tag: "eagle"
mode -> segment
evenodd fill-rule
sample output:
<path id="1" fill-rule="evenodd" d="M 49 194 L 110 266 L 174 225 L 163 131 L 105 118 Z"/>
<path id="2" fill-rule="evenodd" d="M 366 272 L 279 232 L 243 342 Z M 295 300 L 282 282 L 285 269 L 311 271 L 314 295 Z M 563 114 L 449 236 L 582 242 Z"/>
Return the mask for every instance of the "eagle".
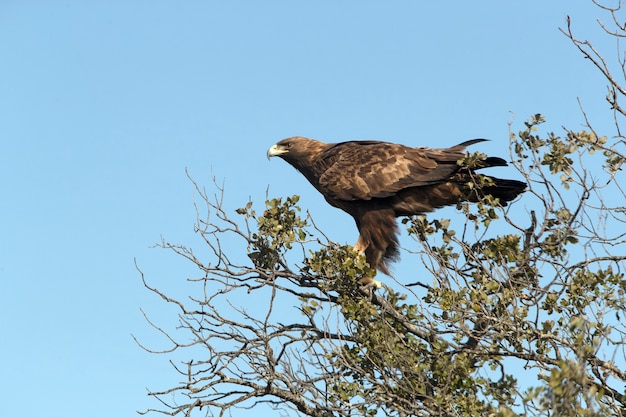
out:
<path id="1" fill-rule="evenodd" d="M 388 142 L 368 140 L 327 143 L 303 137 L 290 137 L 275 143 L 267 152 L 267 157 L 280 157 L 301 173 L 324 197 L 329 204 L 346 212 L 354 218 L 359 235 L 354 248 L 359 254 L 364 255 L 371 268 L 390 275 L 389 263 L 399 258 L 397 217 L 421 214 L 464 201 L 477 202 L 481 196 L 490 195 L 497 198 L 503 206 L 525 191 L 526 183 L 515 180 L 488 177 L 487 185 L 478 191 L 476 187 L 471 187 L 476 169 L 508 165 L 504 159 L 496 157 L 486 157 L 474 168 L 463 167 L 458 162 L 465 157 L 465 147 L 487 140 L 483 139 L 468 140 L 450 148 L 411 147 Z M 359 282 L 366 285 L 382 285 L 371 277 L 364 277 Z"/>

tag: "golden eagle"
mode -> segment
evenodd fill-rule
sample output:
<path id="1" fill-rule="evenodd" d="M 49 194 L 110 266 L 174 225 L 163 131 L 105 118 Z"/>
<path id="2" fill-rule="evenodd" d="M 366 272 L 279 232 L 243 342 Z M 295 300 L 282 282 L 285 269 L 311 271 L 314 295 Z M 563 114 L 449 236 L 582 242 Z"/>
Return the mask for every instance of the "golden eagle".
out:
<path id="1" fill-rule="evenodd" d="M 380 141 L 352 141 L 330 144 L 302 137 L 291 137 L 276 143 L 267 152 L 268 157 L 279 156 L 303 174 L 331 205 L 343 210 L 353 217 L 359 232 L 359 237 L 354 247 L 360 254 L 364 253 L 369 266 L 389 275 L 387 263 L 398 258 L 398 245 L 396 217 L 425 213 L 444 206 L 454 205 L 462 201 L 477 202 L 480 195 L 491 195 L 498 198 L 503 206 L 525 190 L 526 184 L 520 181 L 489 177 L 493 184 L 482 188 L 479 195 L 475 189 L 468 186 L 475 170 L 462 167 L 457 162 L 465 156 L 465 147 L 486 140 L 482 139 L 470 140 L 449 148 L 435 149 L 424 147 L 412 147 Z M 507 165 L 506 161 L 497 157 L 488 157 L 479 163 L 478 168 L 484 168 Z M 377 283 L 370 277 L 360 280 L 365 284 Z"/>

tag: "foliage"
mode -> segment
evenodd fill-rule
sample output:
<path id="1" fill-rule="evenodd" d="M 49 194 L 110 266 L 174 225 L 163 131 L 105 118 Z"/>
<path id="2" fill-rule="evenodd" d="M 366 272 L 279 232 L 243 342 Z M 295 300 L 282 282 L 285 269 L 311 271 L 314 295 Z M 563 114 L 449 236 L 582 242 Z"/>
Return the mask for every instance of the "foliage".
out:
<path id="1" fill-rule="evenodd" d="M 320 233 L 309 218 L 300 217 L 297 196 L 268 200 L 261 216 L 256 214 L 252 202 L 235 211 L 246 227 L 229 218 L 220 200 L 213 202 L 198 189 L 216 218 L 230 227 L 217 226 L 217 221 L 199 221 L 197 230 L 221 260 L 215 264 L 186 256 L 201 268 L 204 298 L 194 299 L 196 308 L 170 299 L 156 289 L 150 288 L 180 308 L 183 326 L 207 352 L 206 356 L 185 362 L 179 369 L 187 380 L 171 390 L 152 393 L 163 400 L 169 394 L 178 399 L 162 412 L 191 414 L 193 410 L 220 414 L 261 403 L 306 415 L 393 415 L 404 416 L 623 415 L 626 360 L 623 355 L 626 329 L 620 320 L 626 309 L 625 244 L 623 229 L 626 211 L 610 206 L 598 187 L 599 171 L 592 177 L 581 163 L 596 155 L 589 150 L 601 145 L 603 160 L 590 162 L 604 168 L 609 184 L 618 185 L 613 170 L 616 154 L 607 151 L 607 140 L 586 132 L 543 135 L 537 132 L 545 119 L 535 114 L 520 132 L 511 135 L 515 164 L 528 181 L 530 191 L 522 197 L 524 207 L 532 207 L 521 225 L 512 220 L 512 207 L 505 210 L 488 201 L 461 207 L 466 219 L 462 235 L 451 228 L 452 221 L 417 215 L 404 221 L 410 236 L 414 236 L 432 278 L 419 281 L 420 292 L 407 285 L 374 292 L 356 285 L 361 277 L 375 273 L 352 248 L 315 238 Z M 220 253 L 223 240 L 232 237 L 245 241 L 251 264 L 237 265 Z M 303 248 L 302 264 L 293 271 L 286 257 L 297 246 Z M 162 244 L 184 255 L 192 252 L 177 245 Z M 248 312 L 253 304 L 259 304 L 262 314 Z M 178 350 L 191 344 L 175 342 Z"/>
<path id="2" fill-rule="evenodd" d="M 416 216 L 402 220 L 424 263 L 419 282 L 393 281 L 380 290 L 358 287 L 359 278 L 375 274 L 353 248 L 328 241 L 309 217 L 301 217 L 297 196 L 267 200 L 262 215 L 257 214 L 251 201 L 235 212 L 235 220 L 223 206 L 223 194 L 213 200 L 197 186 L 197 191 L 208 208 L 207 219 L 198 219 L 196 230 L 209 249 L 204 260 L 186 247 L 165 242 L 161 245 L 194 263 L 203 274 L 190 280 L 199 288 L 188 300 L 176 300 L 145 282 L 146 287 L 179 309 L 180 327 L 166 331 L 155 325 L 173 346 L 164 353 L 187 352 L 194 358 L 172 363 L 183 381 L 168 389 L 149 393 L 161 401 L 160 413 L 171 415 L 236 415 L 239 409 L 268 406 L 283 415 L 332 416 L 626 416 L 626 327 L 623 315 L 626 310 L 626 195 L 619 178 L 626 156 L 624 136 L 598 136 L 592 128 L 577 132 L 566 130 L 561 135 L 543 131 L 545 117 L 533 114 L 518 132 L 510 132 L 512 163 L 529 184 L 527 193 L 504 209 L 490 197 L 473 204 L 459 204 L 463 220 Z M 225 250 L 240 243 L 247 247 L 247 262 L 236 262 Z M 610 102 L 619 114 L 620 87 L 611 77 Z M 480 164 L 482 155 L 469 155 L 463 163 Z M 574 39 L 569 24 L 566 32 L 580 49 L 589 45 Z M 479 175 L 471 187 L 489 186 Z"/>
<path id="3" fill-rule="evenodd" d="M 306 239 L 306 233 L 307 221 L 298 215 L 300 209 L 296 204 L 300 198 L 296 195 L 289 197 L 283 203 L 281 198 L 268 200 L 262 216 L 257 217 L 256 213 L 252 208 L 252 202 L 248 202 L 245 207 L 237 209 L 236 213 L 245 216 L 247 221 L 250 217 L 257 221 L 257 232 L 253 233 L 250 240 L 248 255 L 255 265 L 261 268 L 270 269 L 279 267 L 281 258 L 286 252 L 292 248 L 292 244 L 297 241 L 302 241 Z"/>

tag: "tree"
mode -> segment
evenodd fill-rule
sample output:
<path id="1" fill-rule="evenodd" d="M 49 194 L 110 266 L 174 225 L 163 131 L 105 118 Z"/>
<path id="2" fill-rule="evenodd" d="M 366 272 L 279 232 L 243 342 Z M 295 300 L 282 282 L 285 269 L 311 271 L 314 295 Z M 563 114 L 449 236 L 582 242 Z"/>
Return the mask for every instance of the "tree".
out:
<path id="1" fill-rule="evenodd" d="M 615 113 L 618 134 L 612 139 L 598 135 L 587 120 L 587 130 L 559 134 L 543 131 L 544 118 L 538 114 L 531 117 L 518 132 L 511 131 L 511 158 L 529 185 L 522 207 L 501 207 L 492 199 L 458 206 L 466 218 L 461 228 L 435 215 L 410 217 L 403 222 L 415 242 L 427 273 L 416 281 L 373 290 L 356 285 L 360 277 L 374 272 L 351 248 L 328 241 L 309 215 L 301 214 L 296 197 L 268 199 L 260 212 L 251 201 L 231 215 L 224 207 L 224 189 L 213 198 L 194 182 L 205 208 L 199 211 L 196 230 L 210 252 L 204 260 L 190 248 L 164 241 L 160 244 L 198 267 L 197 291 L 186 300 L 172 298 L 144 280 L 145 287 L 179 310 L 179 328 L 170 331 L 154 325 L 173 344 L 169 351 L 182 351 L 194 359 L 171 363 L 184 381 L 170 388 L 149 393 L 161 401 L 160 413 L 171 415 L 234 415 L 236 409 L 265 405 L 281 410 L 281 415 L 332 416 L 377 415 L 410 416 L 596 416 L 626 416 L 626 328 L 623 317 L 626 311 L 626 227 L 625 192 L 618 176 L 626 159 L 626 142 L 619 129 L 620 118 L 626 115 L 619 102 L 625 91 L 590 42 L 577 40 L 569 21 L 564 33 L 600 70 L 610 84 L 607 99 Z M 626 36 L 614 10 L 601 5 L 613 18 L 615 29 L 603 26 L 611 37 Z M 462 163 L 470 165 L 485 155 L 471 154 Z M 227 250 L 237 246 L 246 249 L 246 258 Z"/>

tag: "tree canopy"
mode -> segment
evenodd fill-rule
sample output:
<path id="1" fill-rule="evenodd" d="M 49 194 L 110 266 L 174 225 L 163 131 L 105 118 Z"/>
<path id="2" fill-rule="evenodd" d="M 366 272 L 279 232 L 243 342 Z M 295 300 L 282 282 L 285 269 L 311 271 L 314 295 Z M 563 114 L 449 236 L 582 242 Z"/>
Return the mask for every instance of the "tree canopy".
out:
<path id="1" fill-rule="evenodd" d="M 617 133 L 610 137 L 599 135 L 587 119 L 585 130 L 552 132 L 541 114 L 533 115 L 520 126 L 510 125 L 511 162 L 528 184 L 528 190 L 520 200 L 503 209 L 496 199 L 486 198 L 476 204 L 458 204 L 464 220 L 452 222 L 436 213 L 407 218 L 402 221 L 421 260 L 419 275 L 391 280 L 379 291 L 357 285 L 359 279 L 374 272 L 352 247 L 329 241 L 310 215 L 302 213 L 296 196 L 269 199 L 260 207 L 251 201 L 233 213 L 224 209 L 225 191 L 217 186 L 217 197 L 194 183 L 204 206 L 200 207 L 195 230 L 206 245 L 201 251 L 164 241 L 160 244 L 198 267 L 198 276 L 190 279 L 198 289 L 186 299 L 176 299 L 154 287 L 142 276 L 146 287 L 179 310 L 177 329 L 156 328 L 166 336 L 171 348 L 189 359 L 172 363 L 181 382 L 149 393 L 160 401 L 161 408 L 150 410 L 169 415 L 244 415 L 236 410 L 267 406 L 277 410 L 277 415 L 332 416 L 379 415 L 404 416 L 626 416 L 626 277 L 626 195 L 621 171 L 626 160 L 626 140 L 618 125 L 626 113 L 619 102 L 626 94 L 609 66 L 589 42 L 577 40 L 569 23 L 564 32 L 578 49 L 597 66 L 609 83 L 607 99 L 615 115 Z M 614 9 L 603 8 L 614 18 L 615 27 L 605 27 L 609 36 L 626 36 Z M 475 152 L 459 162 L 471 166 L 486 156 Z M 471 186 L 485 187 L 478 177 Z"/>

